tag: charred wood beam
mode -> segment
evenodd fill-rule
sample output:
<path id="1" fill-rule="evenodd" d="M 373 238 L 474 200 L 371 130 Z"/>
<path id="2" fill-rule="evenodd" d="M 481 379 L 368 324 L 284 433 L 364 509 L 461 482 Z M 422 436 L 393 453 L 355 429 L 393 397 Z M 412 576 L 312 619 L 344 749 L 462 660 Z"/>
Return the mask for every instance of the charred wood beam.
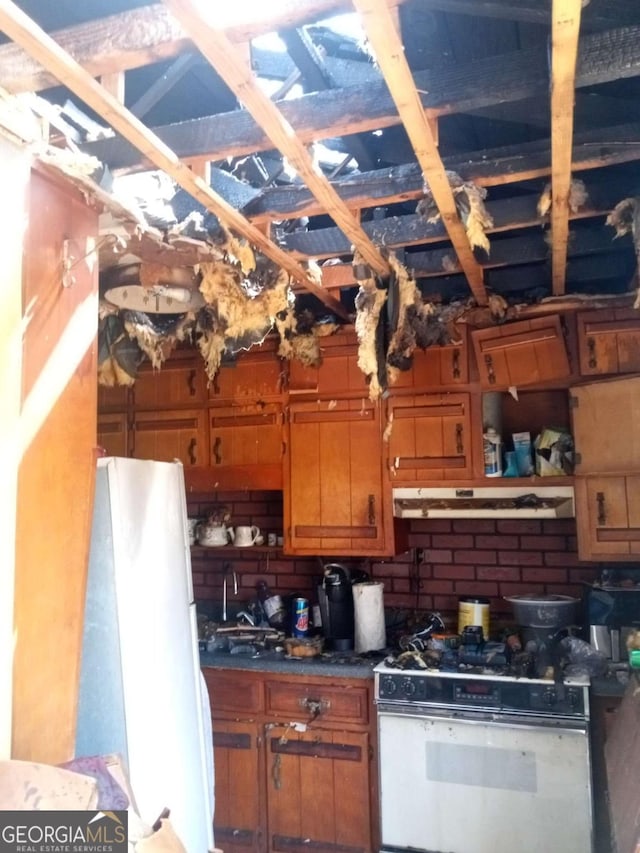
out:
<path id="1" fill-rule="evenodd" d="M 498 103 L 548 95 L 548 60 L 545 48 L 533 48 L 452 67 L 415 73 L 414 84 L 421 93 L 421 104 L 434 117 L 468 111 Z M 326 91 L 278 103 L 285 120 L 296 130 L 298 139 L 306 144 L 325 138 L 388 127 L 399 123 L 397 111 L 385 84 L 381 82 Z M 154 133 L 181 157 L 205 157 L 214 161 L 270 149 L 273 145 L 269 137 L 245 109 L 154 128 Z M 605 32 L 586 35 L 580 42 L 576 81 L 577 88 L 640 75 L 640 26 L 631 26 Z M 83 150 L 99 158 L 114 170 L 144 166 L 136 149 L 122 139 L 115 138 L 88 144 Z"/>
<path id="2" fill-rule="evenodd" d="M 462 178 L 487 187 L 548 176 L 550 169 L 550 139 L 515 146 L 472 152 L 442 159 L 447 169 L 457 172 Z M 414 163 L 354 175 L 335 183 L 338 193 L 350 206 L 362 208 L 407 201 L 421 197 L 423 192 L 423 180 L 418 166 Z M 575 136 L 572 156 L 575 172 L 640 159 L 640 123 L 590 131 Z M 293 185 L 268 189 L 242 211 L 255 222 L 317 215 L 323 212 L 306 188 Z"/>
<path id="3" fill-rule="evenodd" d="M 550 23 L 551 0 L 519 0 L 515 3 L 510 0 L 423 0 L 424 7 L 436 11 L 532 23 L 548 27 Z M 607 2 L 597 2 L 593 1 L 583 10 L 583 24 L 592 28 L 618 26 L 640 22 L 640 9 L 635 0 L 607 0 Z"/>
<path id="4" fill-rule="evenodd" d="M 635 259 L 622 253 L 612 253 L 591 257 L 583 257 L 572 259 L 567 263 L 567 289 L 599 282 L 617 282 L 620 288 L 618 292 L 625 292 L 634 267 Z M 487 274 L 487 286 L 489 290 L 504 295 L 511 293 L 530 291 L 541 296 L 551 293 L 551 263 L 543 263 L 491 270 Z M 462 275 L 423 279 L 420 289 L 424 297 L 443 296 L 449 297 L 456 296 L 464 297 L 468 296 L 468 287 Z"/>
<path id="5" fill-rule="evenodd" d="M 441 222 L 429 223 L 415 214 L 398 216 L 361 223 L 363 227 L 377 244 L 392 248 L 402 246 L 415 245 L 446 240 L 446 232 Z M 307 232 L 301 231 L 286 235 L 281 242 L 284 247 L 298 257 L 331 258 L 349 253 L 348 243 L 338 228 L 326 228 Z M 494 233 L 535 226 L 542 224 L 537 209 L 538 195 L 488 201 L 486 206 L 495 223 L 488 233 Z M 628 179 L 618 178 L 588 185 L 589 200 L 586 206 L 577 213 L 570 213 L 571 219 L 581 219 L 606 215 L 622 197 L 634 193 Z M 636 188 L 640 191 L 640 177 Z"/>
<path id="6" fill-rule="evenodd" d="M 288 29 L 279 33 L 287 48 L 289 54 L 300 71 L 307 90 L 315 92 L 332 89 L 335 84 L 320 52 L 307 33 L 302 29 Z M 356 133 L 344 138 L 343 142 L 346 150 L 357 162 L 361 170 L 372 169 L 375 165 L 363 141 Z"/>
<path id="7" fill-rule="evenodd" d="M 51 33 L 54 40 L 88 71 L 94 76 L 135 68 L 173 57 L 193 46 L 181 27 L 163 4 L 157 3 L 62 29 Z M 299 26 L 350 8 L 348 0 L 309 0 L 303 4 L 292 0 L 285 5 L 280 4 L 278 14 L 257 14 L 251 22 L 238 20 L 237 24 L 230 24 L 225 30 L 227 37 L 235 43 L 244 44 L 255 38 L 283 27 Z M 0 85 L 11 92 L 36 91 L 58 85 L 58 79 L 15 43 L 0 46 Z"/>
<path id="8" fill-rule="evenodd" d="M 324 56 L 324 64 L 332 81 L 332 85 L 341 88 L 380 80 L 380 74 L 371 62 L 332 56 Z M 251 45 L 251 56 L 252 68 L 259 77 L 285 81 L 297 68 L 288 53 L 269 50 Z"/>
<path id="9" fill-rule="evenodd" d="M 140 118 L 150 111 L 173 87 L 189 70 L 194 64 L 197 58 L 195 53 L 184 53 L 178 57 L 160 77 L 156 80 L 136 102 L 129 107 L 132 114 Z"/>
<path id="10" fill-rule="evenodd" d="M 543 233 L 537 232 L 493 242 L 491 254 L 481 265 L 487 270 L 493 270 L 509 266 L 516 275 L 518 267 L 549 260 L 551 256 L 550 249 Z M 569 258 L 574 259 L 580 257 L 605 253 L 629 252 L 632 248 L 631 239 L 626 239 L 613 241 L 613 229 L 601 227 L 576 230 L 570 233 L 569 242 Z M 438 249 L 425 252 L 405 253 L 405 263 L 419 278 L 430 277 L 440 277 L 445 273 L 458 272 L 449 266 L 455 257 L 450 249 Z"/>

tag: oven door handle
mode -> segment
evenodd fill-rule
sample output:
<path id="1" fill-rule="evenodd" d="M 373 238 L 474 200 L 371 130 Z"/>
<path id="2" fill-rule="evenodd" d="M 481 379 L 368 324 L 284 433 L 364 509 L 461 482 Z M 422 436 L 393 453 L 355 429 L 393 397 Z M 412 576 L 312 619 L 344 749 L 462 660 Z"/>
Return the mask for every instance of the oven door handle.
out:
<path id="1" fill-rule="evenodd" d="M 386 706 L 378 704 L 378 717 L 415 718 L 429 722 L 441 722 L 445 720 L 451 724 L 482 725 L 495 727 L 525 730 L 538 730 L 542 728 L 549 728 L 559 732 L 575 732 L 586 734 L 587 728 L 587 721 L 583 718 L 568 718 L 557 715 L 516 714 L 500 712 L 472 710 L 461 712 L 454 712 L 450 709 L 442 709 L 442 714 L 431 708 L 427 709 L 414 706 Z"/>

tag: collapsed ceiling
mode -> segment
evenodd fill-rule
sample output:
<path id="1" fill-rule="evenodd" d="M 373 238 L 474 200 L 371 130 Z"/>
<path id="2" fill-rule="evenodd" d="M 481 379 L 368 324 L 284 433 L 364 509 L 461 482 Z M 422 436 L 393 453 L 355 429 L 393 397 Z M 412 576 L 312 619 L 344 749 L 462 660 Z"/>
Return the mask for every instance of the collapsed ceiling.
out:
<path id="1" fill-rule="evenodd" d="M 101 259 L 103 288 L 125 293 L 132 310 L 169 313 L 187 302 L 200 340 L 215 332 L 222 316 L 212 289 L 193 297 L 213 272 L 240 299 L 255 300 L 265 286 L 276 291 L 284 273 L 294 288 L 271 301 L 269 317 L 279 328 L 288 356 L 297 331 L 313 336 L 306 312 L 325 326 L 354 319 L 362 329 L 385 316 L 377 290 L 393 296 L 395 317 L 385 338 L 393 340 L 400 311 L 416 319 L 417 327 L 392 351 L 401 370 L 412 346 L 450 341 L 453 322 L 473 316 L 502 320 L 527 306 L 566 305 L 579 298 L 631 300 L 636 281 L 637 162 L 640 158 L 640 4 L 632 0 L 323 0 L 273 2 L 245 20 L 246 0 L 225 11 L 195 0 L 170 0 L 149 6 L 133 0 L 56 4 L 26 0 L 2 4 L 0 27 L 11 40 L 0 46 L 0 87 L 23 98 L 50 123 L 51 142 L 96 165 L 90 181 L 106 204 Z M 238 346 L 265 334 L 264 322 L 230 336 Z M 214 372 L 226 347 L 207 342 L 209 368 Z M 172 319 L 171 341 L 186 333 L 184 317 Z M 136 305 L 131 293 L 140 284 L 145 304 Z M 132 331 L 111 330 L 122 344 Z M 195 320 L 203 301 L 211 317 Z M 436 313 L 439 327 L 426 319 Z"/>

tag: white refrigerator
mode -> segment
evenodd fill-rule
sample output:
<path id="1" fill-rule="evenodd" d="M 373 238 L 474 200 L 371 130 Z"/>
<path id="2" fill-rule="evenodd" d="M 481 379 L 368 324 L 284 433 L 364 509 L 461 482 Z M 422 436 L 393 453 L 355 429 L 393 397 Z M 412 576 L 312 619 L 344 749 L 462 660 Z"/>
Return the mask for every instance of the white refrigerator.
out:
<path id="1" fill-rule="evenodd" d="M 208 698 L 200 670 L 195 606 L 193 596 L 184 479 L 182 464 L 119 458 L 98 459 L 85 615 L 76 740 L 76 757 L 117 753 L 124 759 L 139 814 L 147 823 L 153 823 L 165 807 L 170 808 L 170 820 L 189 853 L 205 853 L 213 848 L 213 752 Z"/>

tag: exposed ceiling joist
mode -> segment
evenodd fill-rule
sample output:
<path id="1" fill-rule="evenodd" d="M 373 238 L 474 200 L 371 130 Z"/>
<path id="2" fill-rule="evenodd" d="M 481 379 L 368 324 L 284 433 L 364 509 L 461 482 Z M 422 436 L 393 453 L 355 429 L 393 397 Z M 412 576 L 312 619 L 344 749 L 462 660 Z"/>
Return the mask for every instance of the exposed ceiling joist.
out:
<path id="1" fill-rule="evenodd" d="M 582 0 L 553 0 L 552 11 L 552 64 L 551 91 L 551 180 L 552 202 L 551 208 L 552 260 L 552 287 L 554 295 L 563 295 L 565 287 L 565 274 L 569 233 L 569 196 L 572 171 L 572 152 L 575 76 Z"/>
<path id="2" fill-rule="evenodd" d="M 89 22 L 64 28 L 51 34 L 55 41 L 94 76 L 132 69 L 173 57 L 192 46 L 181 26 L 162 4 L 156 3 Z M 233 20 L 235 5 L 231 3 L 225 5 L 226 34 L 231 41 L 237 44 L 247 43 L 258 36 L 284 28 L 295 27 L 350 9 L 350 0 L 281 0 L 278 4 L 264 4 L 263 15 L 255 14 L 251 22 L 243 21 L 240 13 L 237 22 Z M 3 68 L 0 84 L 13 93 L 28 91 L 40 91 L 58 84 L 57 78 L 32 56 L 18 45 L 8 44 L 0 47 L 0 64 Z M 393 6 L 404 0 L 388 0 Z"/>
<path id="3" fill-rule="evenodd" d="M 194 175 L 187 165 L 107 91 L 65 51 L 10 0 L 4 0 L 0 7 L 0 28 L 88 105 L 102 116 L 115 130 L 126 138 L 159 168 L 163 170 L 196 199 L 217 215 L 228 226 L 232 227 L 326 304 L 335 313 L 347 320 L 349 315 L 340 303 L 309 277 L 303 268 L 252 224 L 201 179 Z"/>
<path id="4" fill-rule="evenodd" d="M 428 184 L 460 265 L 466 276 L 471 290 L 478 304 L 485 305 L 487 300 L 482 269 L 475 258 L 464 227 L 459 217 L 453 193 L 442 161 L 438 152 L 437 142 L 415 86 L 411 72 L 405 57 L 402 42 L 395 22 L 384 0 L 352 0 L 360 15 L 365 33 L 370 43 L 410 140 L 425 180 Z"/>
<path id="5" fill-rule="evenodd" d="M 239 59 L 233 45 L 222 31 L 216 30 L 191 0 L 165 0 L 166 5 L 192 39 L 198 48 L 254 118 L 264 129 L 273 144 L 287 159 L 323 207 L 349 239 L 367 264 L 380 275 L 386 275 L 389 270 L 387 261 L 365 233 L 357 220 L 327 179 L 316 166 L 307 148 L 297 137 L 295 131 L 278 108 L 260 88 L 248 64 Z"/>
<path id="6" fill-rule="evenodd" d="M 425 7 L 431 10 L 530 23 L 548 26 L 551 12 L 551 0 L 476 0 L 423 0 Z M 640 21 L 640 10 L 635 0 L 608 0 L 601 2 L 593 1 L 586 8 L 584 14 L 585 22 L 592 26 L 616 26 Z"/>
<path id="7" fill-rule="evenodd" d="M 423 106 L 431 116 L 449 115 L 531 97 L 547 97 L 549 75 L 547 51 L 542 46 L 414 74 L 413 80 Z M 296 130 L 298 138 L 305 143 L 362 131 L 382 129 L 399 124 L 398 113 L 385 83 L 381 81 L 329 90 L 281 102 L 279 106 L 285 118 Z M 215 161 L 271 149 L 273 143 L 255 120 L 244 109 L 155 128 L 154 132 L 181 156 L 202 156 Z M 575 87 L 586 87 L 623 78 L 640 76 L 640 25 L 584 36 L 580 41 Z M 105 139 L 90 144 L 83 148 L 116 169 L 141 167 L 139 153 L 118 139 Z M 5 85 L 6 68 L 0 61 L 0 86 Z"/>

